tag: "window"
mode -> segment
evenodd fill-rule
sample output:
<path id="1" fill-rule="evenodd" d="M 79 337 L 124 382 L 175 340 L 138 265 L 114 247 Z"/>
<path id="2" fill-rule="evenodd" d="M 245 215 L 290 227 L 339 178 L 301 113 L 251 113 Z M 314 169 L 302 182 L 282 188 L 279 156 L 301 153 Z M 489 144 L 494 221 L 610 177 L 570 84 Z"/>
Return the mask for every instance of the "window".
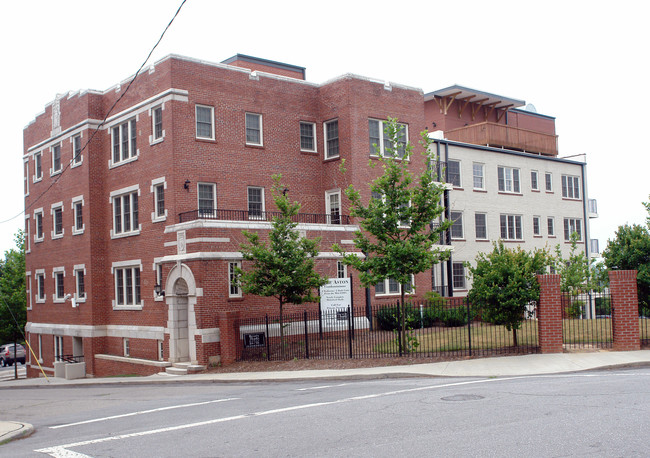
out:
<path id="1" fill-rule="evenodd" d="M 56 267 L 53 272 L 54 283 L 55 289 L 54 302 L 64 302 L 65 299 L 64 282 L 65 273 L 62 267 Z"/>
<path id="2" fill-rule="evenodd" d="M 406 152 L 407 135 L 407 126 L 404 124 L 397 124 L 398 130 L 397 135 L 398 139 L 397 144 L 391 144 L 391 140 L 386 130 L 388 123 L 384 121 L 369 119 L 369 133 L 370 155 L 375 156 L 379 155 L 384 156 L 391 156 L 394 152 L 397 158 L 403 158 Z"/>
<path id="3" fill-rule="evenodd" d="M 115 307 L 141 306 L 140 283 L 140 267 L 120 267 L 114 269 L 115 293 Z"/>
<path id="4" fill-rule="evenodd" d="M 340 190 L 334 191 L 326 191 L 326 202 L 327 224 L 341 224 L 340 211 Z"/>
<path id="5" fill-rule="evenodd" d="M 325 159 L 333 158 L 339 156 L 339 135 L 338 120 L 332 120 L 325 123 L 324 124 L 325 142 L 326 148 L 325 155 Z"/>
<path id="6" fill-rule="evenodd" d="M 548 172 L 546 172 L 545 175 L 545 188 L 546 192 L 552 192 L 553 190 L 553 186 L 552 173 Z"/>
<path id="7" fill-rule="evenodd" d="M 375 295 L 397 295 L 401 294 L 401 286 L 396 280 L 389 278 L 375 285 Z M 411 281 L 404 286 L 404 290 L 406 294 L 411 294 L 413 290 L 414 280 L 414 276 L 411 276 Z"/>
<path id="8" fill-rule="evenodd" d="M 455 187 L 461 187 L 461 175 L 460 162 L 455 160 L 447 160 L 447 182 L 451 184 Z"/>
<path id="9" fill-rule="evenodd" d="M 216 184 L 208 183 L 198 183 L 198 208 L 200 217 L 210 217 L 214 218 L 216 215 Z"/>
<path id="10" fill-rule="evenodd" d="M 561 175 L 562 187 L 562 197 L 572 199 L 580 199 L 580 188 L 579 177 L 577 176 Z"/>
<path id="11" fill-rule="evenodd" d="M 507 167 L 498 167 L 498 189 L 500 192 L 515 193 L 520 193 L 520 178 L 519 180 L 520 173 L 519 169 L 515 168 Z"/>
<path id="12" fill-rule="evenodd" d="M 35 173 L 34 180 L 35 182 L 41 180 L 43 176 L 42 167 L 42 152 L 38 152 L 34 154 L 34 165 Z"/>
<path id="13" fill-rule="evenodd" d="M 213 121 L 214 115 L 214 111 L 213 107 L 204 106 L 196 105 L 196 137 L 204 139 L 214 139 Z"/>
<path id="14" fill-rule="evenodd" d="M 485 190 L 484 175 L 484 164 L 474 163 L 473 166 L 473 189 Z"/>
<path id="15" fill-rule="evenodd" d="M 155 218 L 163 218 L 166 216 L 165 207 L 165 199 L 164 184 L 163 183 L 155 185 L 154 190 L 154 194 Z"/>
<path id="16" fill-rule="evenodd" d="M 533 170 L 531 172 L 531 189 L 535 191 L 539 191 L 538 172 L 539 171 Z"/>
<path id="17" fill-rule="evenodd" d="M 36 302 L 44 302 L 46 298 L 45 291 L 45 273 L 41 270 L 36 270 Z"/>
<path id="18" fill-rule="evenodd" d="M 156 294 L 154 290 L 154 293 L 155 297 L 158 298 L 162 299 L 163 295 L 162 290 L 164 290 L 163 279 L 163 272 L 162 265 L 159 261 L 154 264 L 155 276 L 156 280 L 155 281 L 155 285 L 159 285 L 161 286 L 161 294 Z"/>
<path id="19" fill-rule="evenodd" d="M 152 109 L 151 116 L 152 114 L 152 135 L 153 141 L 161 140 L 164 136 L 162 115 L 163 109 L 161 105 Z"/>
<path id="20" fill-rule="evenodd" d="M 459 262 L 453 262 L 452 265 L 452 271 L 453 285 L 454 289 L 466 289 L 465 278 L 465 267 L 463 263 Z"/>
<path id="21" fill-rule="evenodd" d="M 53 174 L 61 171 L 61 148 L 60 144 L 56 144 L 58 145 L 54 145 L 51 147 L 52 157 L 52 169 L 51 174 Z"/>
<path id="22" fill-rule="evenodd" d="M 24 196 L 28 196 L 29 194 L 29 159 L 25 159 L 23 160 L 24 172 Z"/>
<path id="23" fill-rule="evenodd" d="M 137 156 L 137 140 L 136 119 L 134 118 L 112 128 L 112 145 L 113 151 L 112 164 L 118 164 L 127 161 Z"/>
<path id="24" fill-rule="evenodd" d="M 82 160 L 82 154 L 81 156 L 82 148 L 82 139 L 81 135 L 77 135 L 72 138 L 73 150 L 73 158 L 72 162 L 73 166 L 81 164 Z"/>
<path id="25" fill-rule="evenodd" d="M 139 233 L 138 193 L 138 190 L 113 197 L 113 219 L 114 223 L 113 228 L 113 235 L 126 235 Z"/>
<path id="26" fill-rule="evenodd" d="M 248 201 L 248 215 L 249 219 L 264 219 L 264 189 L 261 187 L 247 187 Z"/>
<path id="27" fill-rule="evenodd" d="M 239 280 L 239 276 L 236 269 L 241 267 L 241 262 L 238 261 L 234 262 L 229 262 L 228 265 L 229 294 L 229 297 L 242 297 L 242 292 Z"/>
<path id="28" fill-rule="evenodd" d="M 52 238 L 58 238 L 62 237 L 64 233 L 63 224 L 63 207 L 61 203 L 57 203 L 52 205 L 51 211 L 53 218 L 53 230 L 51 234 Z"/>
<path id="29" fill-rule="evenodd" d="M 73 235 L 83 234 L 85 228 L 83 220 L 83 206 L 84 202 L 83 200 L 83 196 L 79 196 L 72 199 L 72 203 L 73 217 L 74 218 L 72 230 Z"/>
<path id="30" fill-rule="evenodd" d="M 30 216 L 26 214 L 25 219 L 25 252 L 30 254 L 31 250 L 31 225 Z"/>
<path id="31" fill-rule="evenodd" d="M 130 357 L 130 342 L 129 338 L 123 338 L 123 352 L 125 357 Z"/>
<path id="32" fill-rule="evenodd" d="M 597 239 L 590 239 L 590 252 L 593 254 L 599 254 L 599 240 Z"/>
<path id="33" fill-rule="evenodd" d="M 58 361 L 60 360 L 64 353 L 63 338 L 63 336 L 59 336 L 55 335 L 54 338 L 54 352 L 55 360 Z"/>
<path id="34" fill-rule="evenodd" d="M 262 118 L 262 114 L 245 113 L 246 144 L 251 145 L 262 146 L 263 142 Z"/>
<path id="35" fill-rule="evenodd" d="M 451 229 L 451 239 L 464 239 L 463 226 L 463 216 L 462 212 L 454 212 L 452 211 L 450 215 L 453 222 Z"/>
<path id="36" fill-rule="evenodd" d="M 582 235 L 581 220 L 576 218 L 564 218 L 564 241 L 570 241 L 572 233 L 577 233 L 577 241 L 582 241 Z"/>
<path id="37" fill-rule="evenodd" d="M 339 261 L 337 261 L 337 278 L 347 278 L 347 267 L 343 262 Z"/>
<path id="38" fill-rule="evenodd" d="M 483 240 L 487 240 L 487 232 L 486 213 L 475 213 L 475 229 L 476 239 Z"/>
<path id="39" fill-rule="evenodd" d="M 74 267 L 75 282 L 76 286 L 75 299 L 78 301 L 85 301 L 86 297 L 85 286 L 85 265 L 78 265 Z"/>
<path id="40" fill-rule="evenodd" d="M 25 282 L 26 290 L 26 306 L 27 310 L 32 310 L 33 301 L 32 292 L 32 279 L 31 272 L 26 272 L 26 284 Z"/>
<path id="41" fill-rule="evenodd" d="M 541 236 L 540 219 L 540 217 L 538 216 L 533 216 L 533 235 L 536 236 Z"/>
<path id="42" fill-rule="evenodd" d="M 35 238 L 35 242 L 37 242 L 42 241 L 44 237 L 43 218 L 43 213 L 42 209 L 35 211 L 34 216 L 36 229 Z"/>
<path id="43" fill-rule="evenodd" d="M 160 340 L 158 340 L 158 357 L 160 361 L 163 361 L 164 359 L 164 341 Z"/>
<path id="44" fill-rule="evenodd" d="M 500 214 L 500 233 L 501 239 L 506 240 L 522 240 L 522 226 L 521 215 L 514 215 Z"/>
<path id="45" fill-rule="evenodd" d="M 555 236 L 554 225 L 554 218 L 552 217 L 548 217 L 547 220 L 547 233 L 549 237 L 553 237 Z"/>
<path id="46" fill-rule="evenodd" d="M 315 123 L 305 122 L 300 122 L 300 147 L 301 151 L 316 152 L 316 127 Z"/>

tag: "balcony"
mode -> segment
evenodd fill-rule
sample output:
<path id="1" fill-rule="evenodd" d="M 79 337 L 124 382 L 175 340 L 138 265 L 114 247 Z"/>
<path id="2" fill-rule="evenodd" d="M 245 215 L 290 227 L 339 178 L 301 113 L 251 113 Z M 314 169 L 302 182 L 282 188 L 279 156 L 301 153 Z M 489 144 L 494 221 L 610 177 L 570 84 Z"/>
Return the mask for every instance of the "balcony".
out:
<path id="1" fill-rule="evenodd" d="M 249 221 L 253 222 L 264 221 L 270 221 L 274 218 L 283 215 L 279 212 L 255 211 L 240 210 L 208 209 L 201 209 L 180 213 L 179 216 L 179 223 L 200 220 L 241 221 Z M 350 224 L 350 215 L 298 213 L 291 220 L 298 223 L 312 224 L 345 225 Z"/>
<path id="2" fill-rule="evenodd" d="M 597 201 L 596 199 L 588 199 L 588 217 L 591 218 L 598 218 Z"/>
<path id="3" fill-rule="evenodd" d="M 504 148 L 549 156 L 557 156 L 558 152 L 557 143 L 557 135 L 552 135 L 505 125 L 488 122 L 484 122 L 446 131 L 445 136 L 449 140 L 473 144 Z"/>

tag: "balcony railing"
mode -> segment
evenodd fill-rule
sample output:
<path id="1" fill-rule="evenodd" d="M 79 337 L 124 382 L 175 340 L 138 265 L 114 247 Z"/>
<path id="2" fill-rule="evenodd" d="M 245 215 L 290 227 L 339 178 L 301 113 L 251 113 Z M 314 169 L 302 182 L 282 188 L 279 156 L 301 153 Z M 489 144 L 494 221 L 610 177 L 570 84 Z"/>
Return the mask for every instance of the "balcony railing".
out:
<path id="1" fill-rule="evenodd" d="M 179 216 L 180 223 L 198 220 L 241 221 L 270 221 L 274 218 L 283 215 L 279 212 L 256 211 L 219 209 L 201 209 L 180 213 Z M 350 215 L 323 214 L 300 213 L 292 217 L 292 221 L 299 223 L 314 224 L 326 224 L 331 225 L 350 224 Z"/>
<path id="2" fill-rule="evenodd" d="M 445 136 L 450 140 L 474 144 L 505 148 L 551 156 L 557 156 L 558 152 L 556 135 L 549 134 L 513 127 L 508 125 L 485 122 L 446 131 Z"/>

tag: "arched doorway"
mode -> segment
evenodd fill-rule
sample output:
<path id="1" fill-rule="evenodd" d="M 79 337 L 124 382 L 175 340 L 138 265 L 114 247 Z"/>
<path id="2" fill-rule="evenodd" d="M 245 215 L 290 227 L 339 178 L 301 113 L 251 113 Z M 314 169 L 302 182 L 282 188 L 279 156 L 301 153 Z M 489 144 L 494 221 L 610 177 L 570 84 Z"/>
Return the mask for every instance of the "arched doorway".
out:
<path id="1" fill-rule="evenodd" d="M 169 333 L 169 361 L 173 363 L 178 362 L 196 362 L 196 344 L 194 340 L 194 335 L 196 331 L 196 322 L 194 308 L 196 301 L 196 285 L 191 271 L 185 264 L 178 264 L 171 269 L 166 282 L 166 290 L 172 293 L 165 296 L 168 307 L 168 317 L 167 326 Z"/>

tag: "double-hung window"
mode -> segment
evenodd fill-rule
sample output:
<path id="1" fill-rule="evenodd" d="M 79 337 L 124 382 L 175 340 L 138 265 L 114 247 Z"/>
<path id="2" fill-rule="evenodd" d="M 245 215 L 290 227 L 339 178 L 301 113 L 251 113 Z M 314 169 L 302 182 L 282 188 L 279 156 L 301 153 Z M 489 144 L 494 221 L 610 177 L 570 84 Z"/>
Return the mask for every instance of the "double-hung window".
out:
<path id="1" fill-rule="evenodd" d="M 54 288 L 55 292 L 53 300 L 55 302 L 65 302 L 65 297 L 64 284 L 65 272 L 63 267 L 57 267 L 53 269 Z"/>
<path id="2" fill-rule="evenodd" d="M 300 147 L 301 151 L 310 152 L 316 152 L 316 127 L 315 123 L 307 122 L 300 122 Z"/>
<path id="3" fill-rule="evenodd" d="M 582 224 L 581 219 L 575 218 L 564 218 L 564 241 L 570 241 L 573 233 L 577 233 L 577 241 L 582 241 Z"/>
<path id="4" fill-rule="evenodd" d="M 248 211 L 248 219 L 264 219 L 264 213 L 265 209 L 264 204 L 264 188 L 260 187 L 247 187 Z"/>
<path id="5" fill-rule="evenodd" d="M 506 167 L 498 167 L 498 189 L 500 192 L 513 193 L 520 193 L 520 170 L 516 168 Z"/>
<path id="6" fill-rule="evenodd" d="M 386 129 L 389 124 L 385 121 L 369 119 L 369 141 L 370 155 L 375 156 L 379 155 L 386 157 L 392 156 L 400 159 L 405 156 L 408 133 L 406 124 L 397 124 L 397 142 L 393 143 Z"/>
<path id="7" fill-rule="evenodd" d="M 347 266 L 341 261 L 337 261 L 337 278 L 341 279 L 343 278 L 347 278 Z"/>
<path id="8" fill-rule="evenodd" d="M 115 308 L 124 307 L 141 307 L 141 301 L 140 282 L 141 284 L 140 274 L 141 270 L 139 266 L 125 266 L 114 267 L 115 299 Z"/>
<path id="9" fill-rule="evenodd" d="M 214 140 L 214 108 L 209 106 L 196 105 L 196 138 Z"/>
<path id="10" fill-rule="evenodd" d="M 540 216 L 533 216 L 533 235 L 536 236 L 541 236 L 541 232 L 540 221 L 541 220 Z"/>
<path id="11" fill-rule="evenodd" d="M 151 214 L 152 221 L 155 222 L 165 221 L 167 216 L 167 211 L 165 207 L 165 190 L 167 185 L 165 177 L 162 177 L 151 180 L 150 192 L 152 193 L 153 201 L 153 211 Z"/>
<path id="12" fill-rule="evenodd" d="M 562 197 L 570 199 L 580 199 L 580 182 L 578 176 L 563 175 L 561 176 L 562 186 Z"/>
<path id="13" fill-rule="evenodd" d="M 34 178 L 34 182 L 41 180 L 43 176 L 42 165 L 42 152 L 38 152 L 34 154 L 34 169 L 35 173 Z"/>
<path id="14" fill-rule="evenodd" d="M 43 216 L 43 210 L 39 209 L 34 212 L 35 226 L 35 242 L 42 241 L 44 239 Z"/>
<path id="15" fill-rule="evenodd" d="M 73 220 L 72 233 L 74 235 L 78 235 L 83 233 L 85 228 L 83 218 L 83 205 L 84 203 L 83 196 L 79 196 L 72 199 Z"/>
<path id="16" fill-rule="evenodd" d="M 476 239 L 481 240 L 487 240 L 487 224 L 486 220 L 487 216 L 486 213 L 475 213 L 475 233 Z"/>
<path id="17" fill-rule="evenodd" d="M 545 175 L 545 188 L 546 192 L 552 192 L 553 190 L 553 184 L 552 173 L 550 172 L 546 172 Z"/>
<path id="18" fill-rule="evenodd" d="M 114 165 L 128 161 L 133 158 L 137 157 L 137 138 L 136 119 L 134 118 L 112 127 L 112 163 Z"/>
<path id="19" fill-rule="evenodd" d="M 216 218 L 216 184 L 212 183 L 198 183 L 198 205 L 199 217 L 206 218 Z"/>
<path id="20" fill-rule="evenodd" d="M 326 191 L 326 204 L 327 220 L 327 224 L 341 224 L 340 212 L 341 208 L 341 195 L 340 190 L 335 190 L 331 191 Z"/>
<path id="21" fill-rule="evenodd" d="M 36 270 L 36 302 L 40 303 L 45 302 L 46 297 L 45 292 L 45 274 L 43 270 Z"/>
<path id="22" fill-rule="evenodd" d="M 237 268 L 241 268 L 241 261 L 237 261 L 233 262 L 228 262 L 228 273 L 229 293 L 229 297 L 242 297 L 242 292 L 238 274 L 237 272 Z"/>
<path id="23" fill-rule="evenodd" d="M 151 112 L 152 120 L 152 139 L 154 142 L 162 139 L 164 135 L 163 126 L 163 120 L 162 116 L 163 112 L 162 104 L 158 106 L 153 108 Z"/>
<path id="24" fill-rule="evenodd" d="M 520 215 L 500 214 L 500 233 L 501 239 L 506 240 L 523 240 L 522 221 L 522 216 Z"/>
<path id="25" fill-rule="evenodd" d="M 531 190 L 535 191 L 539 191 L 538 171 L 532 169 L 531 174 Z"/>
<path id="26" fill-rule="evenodd" d="M 74 267 L 75 283 L 76 284 L 75 299 L 78 301 L 85 301 L 86 297 L 85 284 L 85 265 L 77 265 Z"/>
<path id="27" fill-rule="evenodd" d="M 554 218 L 552 217 L 548 217 L 547 220 L 547 235 L 550 237 L 554 237 L 555 235 L 555 231 Z"/>
<path id="28" fill-rule="evenodd" d="M 245 116 L 246 145 L 263 146 L 263 133 L 262 114 L 246 113 Z"/>
<path id="29" fill-rule="evenodd" d="M 63 220 L 63 206 L 61 202 L 53 204 L 51 210 L 52 215 L 53 219 L 53 229 L 51 234 L 52 238 L 59 238 L 64 235 Z"/>
<path id="30" fill-rule="evenodd" d="M 389 278 L 382 281 L 375 285 L 375 295 L 397 295 L 401 294 L 401 286 L 395 279 Z M 412 274 L 411 279 L 408 283 L 404 285 L 404 290 L 406 294 L 411 294 L 413 291 L 414 281 L 414 277 Z"/>
<path id="31" fill-rule="evenodd" d="M 464 239 L 463 222 L 463 212 L 456 212 L 452 211 L 450 215 L 452 220 L 451 233 L 451 239 Z"/>
<path id="32" fill-rule="evenodd" d="M 461 184 L 461 170 L 460 161 L 454 160 L 448 160 L 447 163 L 446 173 L 447 177 L 447 182 L 458 188 L 462 187 Z"/>
<path id="33" fill-rule="evenodd" d="M 477 190 L 485 190 L 484 164 L 477 163 L 473 163 L 473 188 Z"/>
<path id="34" fill-rule="evenodd" d="M 61 163 L 61 144 L 56 144 L 51 147 L 52 157 L 52 168 L 51 175 L 56 173 L 61 172 L 62 168 Z"/>
<path id="35" fill-rule="evenodd" d="M 117 192 L 112 196 L 113 210 L 113 236 L 128 235 L 133 235 L 138 234 L 140 230 L 139 219 L 139 212 L 138 208 L 139 192 L 138 188 L 121 193 Z"/>
<path id="36" fill-rule="evenodd" d="M 452 265 L 452 273 L 453 285 L 454 289 L 466 289 L 465 276 L 465 265 L 461 262 L 453 262 Z"/>
<path id="37" fill-rule="evenodd" d="M 82 161 L 82 135 L 77 135 L 72 138 L 73 154 L 72 165 L 75 166 L 80 165 Z"/>
<path id="38" fill-rule="evenodd" d="M 325 159 L 335 158 L 339 156 L 339 131 L 338 118 L 324 123 L 325 145 Z"/>

